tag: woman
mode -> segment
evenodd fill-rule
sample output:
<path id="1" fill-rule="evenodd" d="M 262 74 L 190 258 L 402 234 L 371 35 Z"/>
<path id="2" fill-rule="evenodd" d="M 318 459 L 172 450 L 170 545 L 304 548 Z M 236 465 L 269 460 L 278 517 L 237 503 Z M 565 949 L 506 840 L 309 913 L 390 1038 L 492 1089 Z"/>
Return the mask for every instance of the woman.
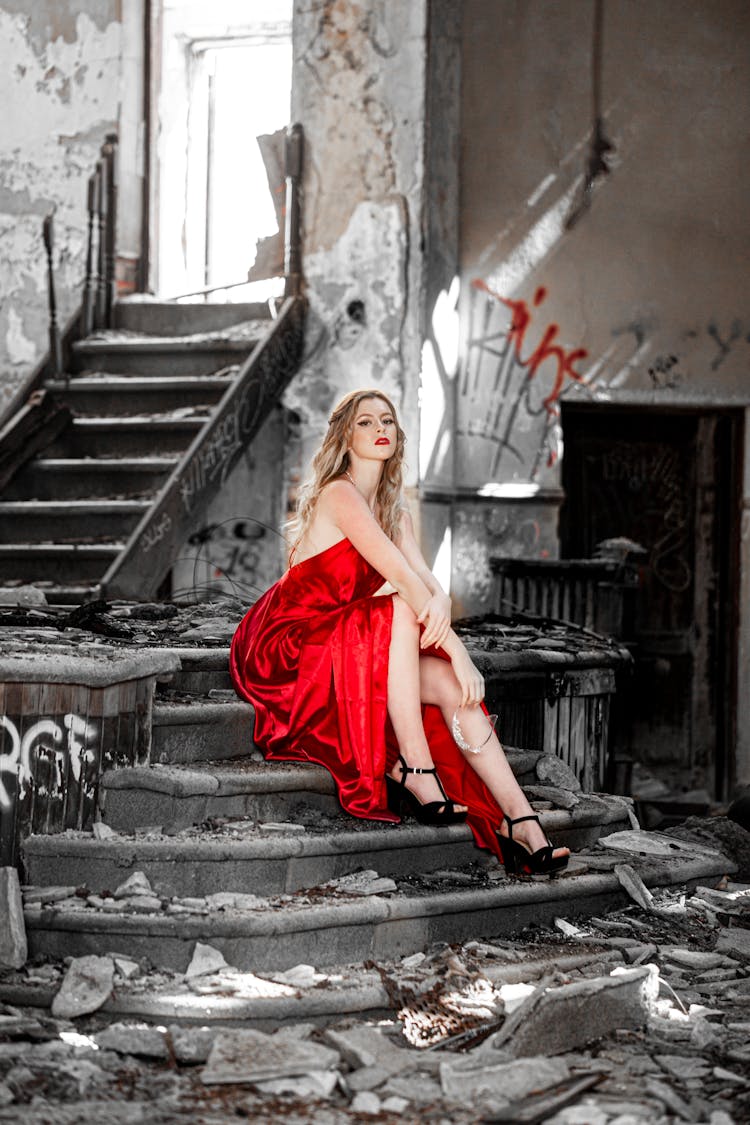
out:
<path id="1" fill-rule="evenodd" d="M 401 498 L 404 437 L 390 400 L 379 390 L 360 390 L 347 395 L 333 412 L 309 482 L 301 491 L 288 570 L 254 605 L 239 625 L 231 646 L 231 671 L 237 693 L 255 706 L 255 740 L 269 759 L 314 761 L 326 766 L 335 778 L 342 807 L 355 816 L 392 821 L 406 808 L 424 823 L 448 824 L 467 819 L 478 844 L 501 857 L 507 872 L 554 873 L 567 865 L 569 850 L 552 848 L 509 766 L 484 707 L 484 682 L 450 623 L 450 600 L 426 566 L 415 539 L 411 520 Z M 377 595 L 386 581 L 396 592 Z"/>

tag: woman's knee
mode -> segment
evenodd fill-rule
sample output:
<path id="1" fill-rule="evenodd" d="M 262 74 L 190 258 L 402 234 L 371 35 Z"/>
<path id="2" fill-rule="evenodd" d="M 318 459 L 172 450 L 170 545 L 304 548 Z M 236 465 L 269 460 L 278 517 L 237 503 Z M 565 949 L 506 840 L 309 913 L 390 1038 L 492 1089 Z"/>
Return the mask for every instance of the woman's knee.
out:
<path id="1" fill-rule="evenodd" d="M 393 594 L 393 611 L 394 623 L 404 628 L 408 628 L 415 632 L 419 632 L 419 625 L 414 612 L 405 600 L 399 594 Z"/>
<path id="2" fill-rule="evenodd" d="M 420 662 L 420 668 L 423 700 L 452 710 L 459 706 L 461 698 L 461 690 L 454 672 L 450 663 L 434 656 L 423 656 Z"/>

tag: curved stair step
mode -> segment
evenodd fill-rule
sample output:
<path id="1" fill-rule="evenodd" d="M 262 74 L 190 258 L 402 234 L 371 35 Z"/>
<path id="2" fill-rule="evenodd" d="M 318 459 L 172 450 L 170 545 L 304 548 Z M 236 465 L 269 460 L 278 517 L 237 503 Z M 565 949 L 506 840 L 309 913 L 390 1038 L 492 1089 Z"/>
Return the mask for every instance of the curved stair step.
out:
<path id="1" fill-rule="evenodd" d="M 84 883 L 96 892 L 113 890 L 137 869 L 144 872 L 155 889 L 165 896 L 200 896 L 221 891 L 264 895 L 290 893 L 363 869 L 375 869 L 381 875 L 404 877 L 487 860 L 488 854 L 476 848 L 469 827 L 463 824 L 437 828 L 408 821 L 398 825 L 355 820 L 340 813 L 324 812 L 308 803 L 309 791 L 296 790 L 299 809 L 296 820 L 271 832 L 252 819 L 209 827 L 203 822 L 201 828 L 167 836 L 141 833 L 97 839 L 88 834 L 45 836 L 29 836 L 22 847 L 29 881 L 42 885 Z M 580 848 L 594 843 L 600 837 L 630 826 L 623 802 L 596 798 L 570 811 L 560 810 L 541 812 L 542 823 L 552 840 Z M 315 776 L 306 782 L 289 772 L 290 783 L 315 785 Z M 289 790 L 292 801 L 296 791 Z"/>
<path id="2" fill-rule="evenodd" d="M 319 968 L 369 960 L 380 961 L 423 950 L 436 941 L 451 943 L 484 937 L 510 936 L 530 924 L 552 923 L 555 917 L 587 917 L 623 906 L 628 900 L 615 873 L 585 871 L 585 856 L 581 865 L 554 879 L 508 880 L 504 876 L 488 882 L 487 873 L 477 872 L 475 886 L 446 886 L 427 891 L 404 884 L 390 893 L 356 897 L 323 887 L 314 894 L 277 898 L 257 905 L 256 909 L 211 910 L 199 915 L 163 902 L 153 913 L 121 913 L 90 906 L 81 898 L 75 909 L 63 904 L 24 909 L 30 956 L 59 957 L 117 952 L 134 959 L 146 958 L 157 967 L 185 972 L 197 942 L 213 945 L 237 969 L 258 972 L 283 970 L 303 962 Z M 719 853 L 699 855 L 689 850 L 662 861 L 632 863 L 648 887 L 690 884 L 722 875 L 734 866 Z"/>
<path id="3" fill-rule="evenodd" d="M 254 710 L 250 705 L 236 698 L 219 702 L 199 695 L 190 700 L 169 700 L 157 696 L 153 706 L 151 761 L 157 764 L 187 764 L 195 762 L 216 762 L 230 758 L 245 757 L 253 751 Z"/>

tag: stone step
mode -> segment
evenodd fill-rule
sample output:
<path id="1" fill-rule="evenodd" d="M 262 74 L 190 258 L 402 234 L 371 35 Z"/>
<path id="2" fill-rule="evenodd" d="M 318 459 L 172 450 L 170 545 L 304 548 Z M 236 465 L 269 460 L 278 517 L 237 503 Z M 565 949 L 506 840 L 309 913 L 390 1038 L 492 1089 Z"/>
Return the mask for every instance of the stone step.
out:
<path id="1" fill-rule="evenodd" d="M 214 374 L 207 376 L 195 376 L 141 377 L 101 373 L 90 376 L 74 376 L 68 381 L 47 381 L 44 386 L 67 404 L 76 416 L 140 415 L 144 413 L 163 413 L 178 409 L 208 407 L 216 404 L 234 381 L 234 374 Z"/>
<path id="2" fill-rule="evenodd" d="M 211 691 L 234 691 L 229 672 L 229 647 L 205 648 L 180 648 L 175 650 L 180 655 L 181 667 L 169 683 L 169 692 L 181 692 L 196 696 L 208 696 Z"/>
<path id="3" fill-rule="evenodd" d="M 198 914 L 161 904 L 150 913 L 123 913 L 96 908 L 77 898 L 75 908 L 63 903 L 24 909 L 30 957 L 57 958 L 116 952 L 136 959 L 145 958 L 158 967 L 184 973 L 198 941 L 218 948 L 229 964 L 241 970 L 278 972 L 304 962 L 320 968 L 368 960 L 381 961 L 423 950 L 434 942 L 456 943 L 471 939 L 514 935 L 527 925 L 552 924 L 556 916 L 572 919 L 601 914 L 624 905 L 628 901 L 615 872 L 587 870 L 585 854 L 564 874 L 552 879 L 507 879 L 498 871 L 475 870 L 473 885 L 434 882 L 431 890 L 404 879 L 394 892 L 356 897 L 331 888 L 257 904 L 255 909 L 214 909 Z M 734 870 L 733 863 L 717 853 L 697 852 L 685 845 L 661 861 L 628 859 L 648 887 L 691 886 Z"/>
<path id="4" fill-rule="evenodd" d="M 115 329 L 161 336 L 178 336 L 201 332 L 213 332 L 228 328 L 249 320 L 271 320 L 268 304 L 255 302 L 220 302 L 192 301 L 131 300 L 125 299 L 114 303 L 113 320 Z"/>
<path id="5" fill-rule="evenodd" d="M 0 502 L 0 543 L 83 542 L 95 540 L 125 540 L 148 509 L 150 503 L 145 500 L 72 500 L 62 503 L 51 501 L 28 500 Z"/>
<path id="6" fill-rule="evenodd" d="M 242 714 L 248 736 L 243 757 L 237 756 L 230 760 L 193 760 L 190 767 L 171 764 L 130 767 L 107 771 L 100 780 L 105 823 L 118 831 L 130 832 L 142 827 L 157 825 L 173 832 L 202 822 L 210 817 L 253 817 L 258 820 L 296 820 L 308 804 L 324 812 L 335 813 L 339 811 L 334 782 L 326 768 L 310 763 L 264 761 L 260 753 L 252 754 L 252 708 L 249 715 Z M 507 749 L 508 759 L 521 785 L 534 783 L 534 765 L 538 755 Z M 190 734 L 200 737 L 203 726 L 197 721 Z M 622 803 L 613 797 L 622 817 Z M 207 706 L 203 715 L 211 714 Z"/>
<path id="7" fill-rule="evenodd" d="M 74 607 L 101 598 L 101 587 L 97 584 L 75 585 L 64 585 L 57 583 L 44 581 L 28 584 L 38 588 L 45 596 L 50 605 Z"/>
<path id="8" fill-rule="evenodd" d="M 36 885 L 85 884 L 93 891 L 113 890 L 136 870 L 143 871 L 154 889 L 164 897 L 201 896 L 218 892 L 243 892 L 266 896 L 292 893 L 360 870 L 375 869 L 380 875 L 405 877 L 478 862 L 487 855 L 475 847 L 470 829 L 464 824 L 438 828 L 407 821 L 399 825 L 355 820 L 338 811 L 332 784 L 319 770 L 286 765 L 286 772 L 263 767 L 254 774 L 255 792 L 248 793 L 246 779 L 235 791 L 227 779 L 224 794 L 201 795 L 206 807 L 227 809 L 225 813 L 207 813 L 214 818 L 240 816 L 239 809 L 247 802 L 253 809 L 253 819 L 237 820 L 166 835 L 137 833 L 97 839 L 86 833 L 30 836 L 22 846 L 27 878 Z M 602 836 L 630 827 L 625 802 L 613 798 L 587 797 L 573 810 L 543 811 L 540 820 L 553 841 L 577 848 L 591 845 Z M 261 823 L 285 810 L 288 820 L 271 831 Z M 229 771 L 233 784 L 239 779 Z"/>
<path id="9" fill-rule="evenodd" d="M 146 376 L 194 376 L 207 375 L 243 361 L 268 328 L 264 323 L 253 338 L 217 340 L 208 338 L 127 336 L 106 339 L 90 338 L 75 343 L 72 348 L 74 367 L 80 371 L 98 371 Z"/>
<path id="10" fill-rule="evenodd" d="M 254 710 L 250 705 L 238 699 L 227 700 L 219 702 L 200 696 L 189 699 L 173 700 L 157 696 L 153 708 L 151 761 L 156 764 L 186 764 L 205 761 L 210 762 L 247 756 L 253 749 Z"/>
<path id="11" fill-rule="evenodd" d="M 20 578 L 30 582 L 49 580 L 73 585 L 87 583 L 95 584 L 101 579 L 111 563 L 123 549 L 124 543 L 75 544 L 37 543 L 32 544 L 0 543 L 0 582 L 11 581 Z"/>
<path id="12" fill-rule="evenodd" d="M 149 457 L 156 449 L 161 454 L 178 454 L 184 452 L 209 419 L 210 411 L 207 407 L 204 416 L 176 417 L 165 415 L 97 417 L 76 417 L 60 437 L 44 451 L 46 457 Z"/>
<path id="13" fill-rule="evenodd" d="M 11 481 L 5 490 L 4 500 L 85 500 L 97 498 L 127 499 L 152 494 L 161 487 L 178 462 L 176 457 L 149 456 L 140 458 L 60 458 L 40 458 L 29 463 Z"/>

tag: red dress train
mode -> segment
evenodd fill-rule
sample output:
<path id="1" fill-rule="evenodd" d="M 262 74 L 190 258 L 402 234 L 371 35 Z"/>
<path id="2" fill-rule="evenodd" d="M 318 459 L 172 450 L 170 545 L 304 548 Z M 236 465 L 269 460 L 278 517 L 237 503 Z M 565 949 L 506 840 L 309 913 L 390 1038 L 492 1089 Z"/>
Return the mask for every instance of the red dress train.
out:
<path id="1" fill-rule="evenodd" d="M 231 644 L 230 669 L 236 692 L 255 707 L 255 741 L 268 759 L 317 762 L 327 768 L 336 782 L 341 806 L 353 816 L 394 822 L 400 819 L 387 809 L 385 774 L 395 761 L 399 750 L 387 714 L 387 678 L 393 602 L 390 595 L 374 596 L 385 580 L 358 552 L 346 538 L 323 551 L 290 568 L 250 609 L 239 625 Z M 478 844 L 500 855 L 495 832 L 504 815 L 491 793 L 467 763 L 436 705 L 423 705 L 423 719 L 430 750 L 448 797 L 469 808 L 468 822 Z M 441 650 L 431 648 L 428 653 L 446 659 Z"/>

